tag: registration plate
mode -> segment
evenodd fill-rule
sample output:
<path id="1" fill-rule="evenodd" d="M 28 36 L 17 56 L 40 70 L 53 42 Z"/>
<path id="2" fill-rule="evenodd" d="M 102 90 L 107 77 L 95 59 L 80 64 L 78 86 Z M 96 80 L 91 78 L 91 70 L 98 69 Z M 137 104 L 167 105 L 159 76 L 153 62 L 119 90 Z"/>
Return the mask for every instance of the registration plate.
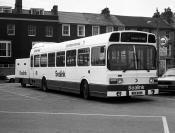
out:
<path id="1" fill-rule="evenodd" d="M 145 90 L 139 90 L 135 91 L 129 91 L 129 96 L 144 95 L 145 95 Z"/>

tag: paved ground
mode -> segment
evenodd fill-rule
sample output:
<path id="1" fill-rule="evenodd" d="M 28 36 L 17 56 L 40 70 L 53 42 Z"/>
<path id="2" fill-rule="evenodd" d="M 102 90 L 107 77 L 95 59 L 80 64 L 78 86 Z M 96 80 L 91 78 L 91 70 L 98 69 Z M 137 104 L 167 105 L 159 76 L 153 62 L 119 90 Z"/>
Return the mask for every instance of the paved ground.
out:
<path id="1" fill-rule="evenodd" d="M 31 87 L 21 88 L 20 84 L 12 83 L 4 83 L 0 82 L 0 131 L 3 133 L 173 133 L 175 130 L 175 94 L 163 94 L 156 96 L 150 96 L 134 97 L 129 99 L 123 98 L 115 98 L 109 99 L 93 98 L 90 100 L 83 100 L 80 96 L 72 94 L 58 92 L 56 91 L 51 91 L 47 93 L 43 92 L 37 88 Z"/>

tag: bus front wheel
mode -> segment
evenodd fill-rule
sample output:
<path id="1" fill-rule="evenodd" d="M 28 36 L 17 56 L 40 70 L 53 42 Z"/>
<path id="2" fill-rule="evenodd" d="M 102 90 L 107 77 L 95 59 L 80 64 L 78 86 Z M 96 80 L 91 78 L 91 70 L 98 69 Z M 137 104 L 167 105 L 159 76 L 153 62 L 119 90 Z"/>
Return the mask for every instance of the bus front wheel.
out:
<path id="1" fill-rule="evenodd" d="M 81 83 L 81 88 L 82 94 L 84 99 L 89 99 L 90 95 L 89 94 L 89 86 L 87 82 L 88 81 L 83 81 L 82 85 Z"/>

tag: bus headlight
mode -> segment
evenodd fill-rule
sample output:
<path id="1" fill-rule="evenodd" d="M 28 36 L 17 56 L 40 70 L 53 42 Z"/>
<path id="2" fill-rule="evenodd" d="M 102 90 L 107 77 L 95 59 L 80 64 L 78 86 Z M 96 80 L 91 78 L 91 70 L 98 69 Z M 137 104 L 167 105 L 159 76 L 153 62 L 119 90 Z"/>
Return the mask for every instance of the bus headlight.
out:
<path id="1" fill-rule="evenodd" d="M 122 84 L 123 82 L 123 78 L 110 78 L 109 81 L 110 84 Z"/>
<path id="2" fill-rule="evenodd" d="M 149 82 L 151 84 L 153 84 L 157 82 L 157 78 L 155 77 L 150 77 Z"/>

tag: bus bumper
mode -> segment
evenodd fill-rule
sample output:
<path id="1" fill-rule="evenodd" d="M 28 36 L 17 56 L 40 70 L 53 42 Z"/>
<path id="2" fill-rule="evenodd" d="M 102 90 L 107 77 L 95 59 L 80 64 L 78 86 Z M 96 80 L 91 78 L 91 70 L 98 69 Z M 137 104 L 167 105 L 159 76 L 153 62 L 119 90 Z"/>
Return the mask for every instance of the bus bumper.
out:
<path id="1" fill-rule="evenodd" d="M 118 97 L 131 96 L 135 96 L 152 95 L 159 94 L 159 90 L 157 86 L 157 84 L 144 84 L 142 85 L 97 85 L 93 86 L 95 85 L 90 85 L 90 94 L 92 94 L 92 96 L 109 97 Z"/>

